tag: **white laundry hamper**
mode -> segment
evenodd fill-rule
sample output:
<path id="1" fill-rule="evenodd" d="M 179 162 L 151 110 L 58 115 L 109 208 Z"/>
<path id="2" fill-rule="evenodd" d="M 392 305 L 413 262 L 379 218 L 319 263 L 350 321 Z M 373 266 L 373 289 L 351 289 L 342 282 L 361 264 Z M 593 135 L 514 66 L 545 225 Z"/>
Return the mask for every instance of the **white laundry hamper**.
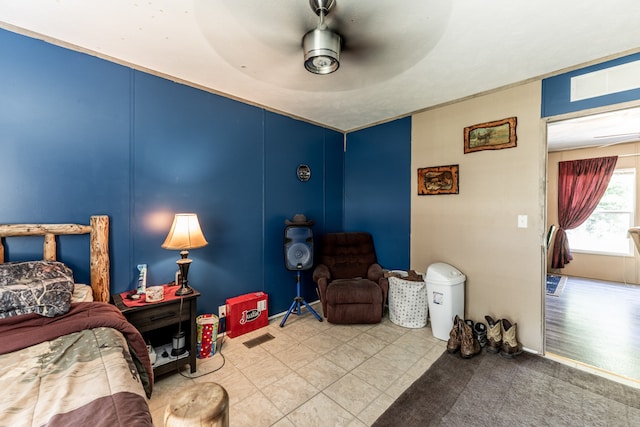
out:
<path id="1" fill-rule="evenodd" d="M 389 279 L 389 317 L 390 321 L 397 325 L 409 328 L 421 328 L 427 325 L 428 316 L 427 291 L 425 280 L 420 281 L 408 280 L 404 278 L 391 276 Z M 408 276 L 407 272 L 394 269 L 393 273 L 398 273 L 404 277 Z"/>

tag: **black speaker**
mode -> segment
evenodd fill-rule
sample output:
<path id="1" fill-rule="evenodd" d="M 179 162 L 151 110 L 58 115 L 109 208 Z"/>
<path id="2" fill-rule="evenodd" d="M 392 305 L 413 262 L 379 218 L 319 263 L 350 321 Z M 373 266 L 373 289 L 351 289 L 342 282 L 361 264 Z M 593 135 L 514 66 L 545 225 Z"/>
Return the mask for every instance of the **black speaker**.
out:
<path id="1" fill-rule="evenodd" d="M 284 257 L 286 269 L 294 271 L 310 269 L 313 265 L 313 234 L 310 227 L 300 226 L 286 226 L 284 233 Z"/>

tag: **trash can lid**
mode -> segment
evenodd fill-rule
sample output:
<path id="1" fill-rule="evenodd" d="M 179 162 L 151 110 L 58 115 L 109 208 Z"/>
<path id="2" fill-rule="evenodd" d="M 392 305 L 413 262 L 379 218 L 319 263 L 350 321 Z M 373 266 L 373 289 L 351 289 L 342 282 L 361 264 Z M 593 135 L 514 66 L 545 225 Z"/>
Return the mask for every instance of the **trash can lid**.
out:
<path id="1" fill-rule="evenodd" d="M 445 263 L 439 262 L 430 265 L 427 270 L 426 277 L 426 282 L 430 283 L 446 285 L 455 285 L 464 282 L 466 279 L 465 275 L 454 267 Z"/>

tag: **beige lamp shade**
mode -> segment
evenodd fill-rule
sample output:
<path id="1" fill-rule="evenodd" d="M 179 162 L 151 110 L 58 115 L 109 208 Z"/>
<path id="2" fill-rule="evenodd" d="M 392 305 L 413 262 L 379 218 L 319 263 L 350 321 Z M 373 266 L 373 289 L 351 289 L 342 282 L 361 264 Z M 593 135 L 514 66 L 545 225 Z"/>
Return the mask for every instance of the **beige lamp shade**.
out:
<path id="1" fill-rule="evenodd" d="M 206 246 L 208 243 L 205 238 L 200 227 L 197 215 L 194 213 L 182 213 L 176 214 L 171 228 L 161 248 L 172 250 L 187 250 Z"/>

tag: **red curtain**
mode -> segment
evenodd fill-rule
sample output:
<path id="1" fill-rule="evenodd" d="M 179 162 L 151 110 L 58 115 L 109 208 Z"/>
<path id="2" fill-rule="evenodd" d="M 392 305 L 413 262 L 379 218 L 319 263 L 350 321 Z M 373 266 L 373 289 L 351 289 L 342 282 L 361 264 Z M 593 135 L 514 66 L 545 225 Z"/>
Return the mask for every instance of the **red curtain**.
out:
<path id="1" fill-rule="evenodd" d="M 570 250 L 565 230 L 577 228 L 592 214 L 606 190 L 617 163 L 617 156 L 563 162 L 559 162 L 558 195 L 558 218 L 559 224 L 554 243 L 552 258 L 552 268 L 562 268 L 573 259 Z"/>

